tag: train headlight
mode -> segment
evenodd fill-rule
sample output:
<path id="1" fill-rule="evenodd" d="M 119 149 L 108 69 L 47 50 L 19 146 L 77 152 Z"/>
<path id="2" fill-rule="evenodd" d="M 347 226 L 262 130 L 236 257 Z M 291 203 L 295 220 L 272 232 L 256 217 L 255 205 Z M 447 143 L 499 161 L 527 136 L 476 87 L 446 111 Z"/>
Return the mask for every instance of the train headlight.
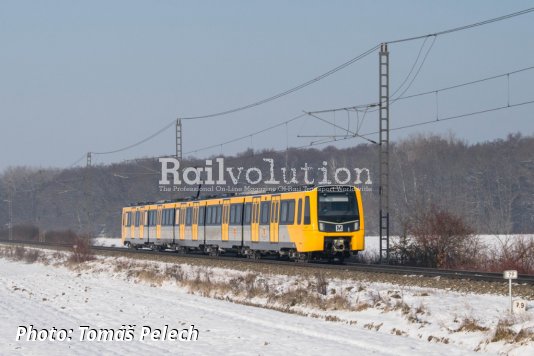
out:
<path id="1" fill-rule="evenodd" d="M 359 221 L 356 221 L 354 224 L 354 231 L 360 230 L 359 229 Z"/>
<path id="2" fill-rule="evenodd" d="M 324 223 L 320 222 L 319 225 L 319 229 L 320 231 L 324 231 L 325 226 Z"/>

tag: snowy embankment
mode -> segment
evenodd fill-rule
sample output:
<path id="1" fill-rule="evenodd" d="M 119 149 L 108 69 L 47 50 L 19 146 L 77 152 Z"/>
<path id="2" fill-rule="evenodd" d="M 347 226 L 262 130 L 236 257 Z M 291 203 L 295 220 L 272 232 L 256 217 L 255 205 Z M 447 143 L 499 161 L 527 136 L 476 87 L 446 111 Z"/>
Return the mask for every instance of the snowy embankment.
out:
<path id="1" fill-rule="evenodd" d="M 507 314 L 508 301 L 505 296 L 461 293 L 444 290 L 337 278 L 326 279 L 321 275 L 303 278 L 296 275 L 273 274 L 142 260 L 123 257 L 99 257 L 95 260 L 78 264 L 69 262 L 67 253 L 45 251 L 31 257 L 32 264 L 12 261 L 16 255 L 12 249 L 2 248 L 0 301 L 0 354 L 59 354 L 73 351 L 82 354 L 166 352 L 200 354 L 286 354 L 290 352 L 309 354 L 344 354 L 367 353 L 403 355 L 443 354 L 462 355 L 475 351 L 516 355 L 534 354 L 534 303 L 529 301 L 527 313 L 512 318 Z M 165 325 L 174 328 L 186 328 L 193 324 L 199 331 L 198 342 L 138 341 L 141 327 L 161 328 Z M 18 326 L 32 324 L 37 328 L 70 328 L 74 329 L 72 341 L 14 341 Z M 123 325 L 136 325 L 133 341 L 79 341 L 80 333 L 79 327 L 84 325 L 94 328 L 118 329 Z"/>

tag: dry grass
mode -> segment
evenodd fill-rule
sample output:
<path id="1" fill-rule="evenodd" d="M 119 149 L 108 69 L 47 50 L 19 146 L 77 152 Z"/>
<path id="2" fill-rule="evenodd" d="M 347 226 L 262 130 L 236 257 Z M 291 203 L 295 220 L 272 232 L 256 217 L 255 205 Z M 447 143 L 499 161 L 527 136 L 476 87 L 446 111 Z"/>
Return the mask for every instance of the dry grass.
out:
<path id="1" fill-rule="evenodd" d="M 526 343 L 534 341 L 534 328 L 522 328 L 519 332 L 515 332 L 511 327 L 513 324 L 513 320 L 509 319 L 501 319 L 498 323 L 493 334 L 493 336 L 490 341 L 493 342 L 498 342 L 503 341 L 506 343 Z"/>
<path id="2" fill-rule="evenodd" d="M 484 332 L 489 330 L 489 328 L 481 326 L 481 325 L 477 323 L 477 321 L 471 318 L 467 318 L 463 320 L 461 326 L 455 331 L 459 332 L 463 331 L 468 332 Z"/>
<path id="3" fill-rule="evenodd" d="M 400 300 L 396 302 L 394 307 L 393 310 L 400 310 L 402 315 L 406 315 L 410 314 L 411 310 L 411 307 L 405 302 Z"/>
<path id="4" fill-rule="evenodd" d="M 514 342 L 519 343 L 534 341 L 534 331 L 531 327 L 526 329 L 522 329 L 518 332 L 514 338 Z"/>
<path id="5" fill-rule="evenodd" d="M 81 263 L 94 260 L 95 258 L 90 239 L 87 237 L 78 237 L 74 240 L 74 244 L 72 248 L 72 254 L 69 259 L 69 262 L 74 263 Z"/>
<path id="6" fill-rule="evenodd" d="M 501 319 L 498 323 L 495 330 L 494 334 L 491 340 L 491 342 L 497 342 L 502 341 L 509 342 L 513 341 L 516 335 L 516 333 L 509 327 L 513 324 L 511 320 L 507 319 Z"/>
<path id="7" fill-rule="evenodd" d="M 365 302 L 363 303 L 359 303 L 352 309 L 357 312 L 363 311 L 372 307 L 369 303 L 365 303 Z"/>
<path id="8" fill-rule="evenodd" d="M 322 295 L 327 295 L 328 287 L 328 282 L 324 274 L 325 273 L 318 273 L 315 275 L 316 283 L 316 292 Z"/>
<path id="9" fill-rule="evenodd" d="M 391 330 L 391 334 L 399 336 L 407 336 L 408 334 L 408 333 L 402 330 L 395 328 L 394 328 Z"/>
<path id="10" fill-rule="evenodd" d="M 14 247 L 10 246 L 0 250 L 0 255 L 12 260 L 17 261 L 23 261 L 30 264 L 40 261 L 46 264 L 47 260 L 41 250 L 31 248 L 27 248 L 22 246 L 18 246 Z"/>

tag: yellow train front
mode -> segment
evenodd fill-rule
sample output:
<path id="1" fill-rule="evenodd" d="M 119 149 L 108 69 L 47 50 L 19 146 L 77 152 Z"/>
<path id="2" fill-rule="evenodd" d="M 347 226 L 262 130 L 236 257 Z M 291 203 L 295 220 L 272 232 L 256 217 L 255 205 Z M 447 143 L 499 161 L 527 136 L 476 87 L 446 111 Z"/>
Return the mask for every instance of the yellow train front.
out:
<path id="1" fill-rule="evenodd" d="M 223 253 L 234 253 L 254 258 L 270 255 L 305 261 L 315 259 L 341 260 L 364 249 L 364 214 L 360 190 L 355 187 L 340 185 L 329 185 L 298 191 L 267 193 L 183 201 L 169 201 L 134 205 L 123 208 L 122 221 L 122 238 L 124 245 L 135 248 L 168 249 L 185 252 L 196 251 L 216 255 Z"/>

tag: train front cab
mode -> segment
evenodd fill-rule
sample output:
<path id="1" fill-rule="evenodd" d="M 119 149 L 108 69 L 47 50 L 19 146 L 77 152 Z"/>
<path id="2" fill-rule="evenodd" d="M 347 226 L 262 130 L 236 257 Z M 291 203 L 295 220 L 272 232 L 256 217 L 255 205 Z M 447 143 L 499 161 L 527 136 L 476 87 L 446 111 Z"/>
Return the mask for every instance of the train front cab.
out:
<path id="1" fill-rule="evenodd" d="M 364 238 L 365 224 L 360 190 L 351 186 L 319 187 L 301 194 L 297 204 L 297 216 L 300 212 L 300 199 L 302 199 L 302 219 L 303 223 L 291 237 L 295 244 L 297 253 L 307 256 L 324 257 L 330 258 L 339 257 L 343 258 L 362 250 L 365 248 Z M 328 208 L 341 209 L 327 212 Z"/>

